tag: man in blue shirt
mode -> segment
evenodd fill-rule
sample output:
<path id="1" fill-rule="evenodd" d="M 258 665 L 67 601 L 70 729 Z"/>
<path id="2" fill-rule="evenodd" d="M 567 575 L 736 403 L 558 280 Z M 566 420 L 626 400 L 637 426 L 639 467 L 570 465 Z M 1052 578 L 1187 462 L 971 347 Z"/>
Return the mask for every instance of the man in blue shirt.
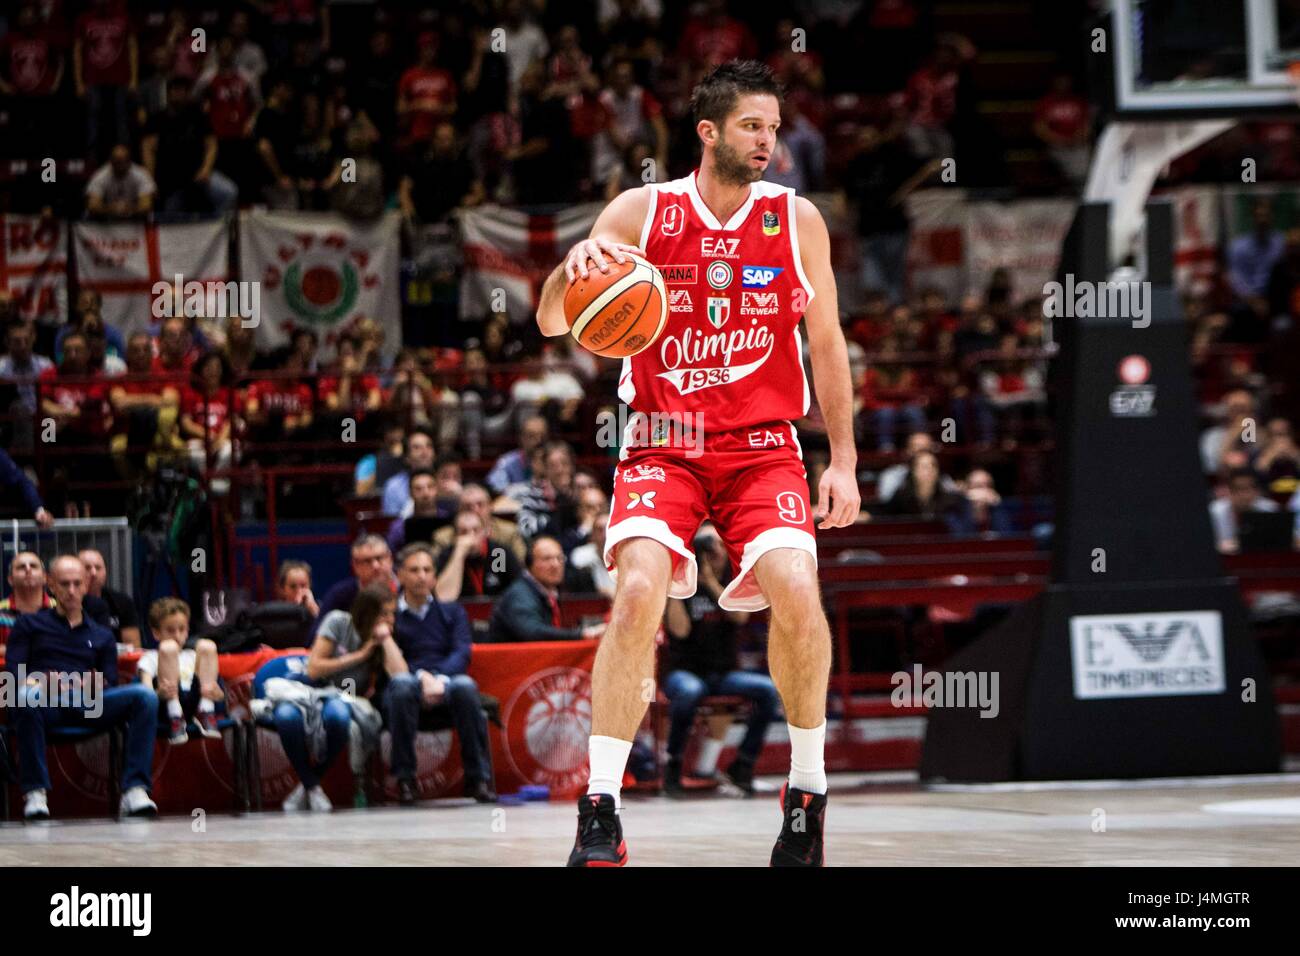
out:
<path id="1" fill-rule="evenodd" d="M 126 722 L 127 734 L 122 785 L 121 814 L 128 816 L 156 816 L 157 808 L 150 796 L 158 698 L 153 690 L 141 683 L 118 684 L 116 644 L 111 631 L 83 615 L 83 602 L 86 591 L 85 568 L 75 555 L 60 555 L 49 565 L 48 585 L 58 605 L 21 616 L 15 624 L 7 646 L 6 667 L 22 685 L 17 705 L 9 715 L 17 734 L 21 766 L 20 783 L 25 796 L 24 819 L 29 820 L 49 819 L 47 793 L 51 788 L 46 757 L 46 730 L 64 727 L 83 727 Z"/>
<path id="2" fill-rule="evenodd" d="M 356 539 L 351 548 L 351 565 L 353 576 L 339 581 L 328 590 L 319 604 L 319 612 L 312 630 L 313 636 L 327 614 L 334 610 L 349 610 L 359 591 L 372 584 L 387 584 L 395 589 L 392 568 L 392 554 L 383 536 L 371 533 L 365 533 Z"/>
<path id="3" fill-rule="evenodd" d="M 433 593 L 435 578 L 433 551 L 428 544 L 417 543 L 406 546 L 398 555 L 398 578 L 400 585 L 394 635 L 408 672 L 394 675 L 384 691 L 382 705 L 392 738 L 392 771 L 398 782 L 400 803 L 409 804 L 415 801 L 415 739 L 420 711 L 444 703 L 450 707 L 460 743 L 465 775 L 465 793 L 479 802 L 495 802 L 487 722 L 476 682 L 466 673 L 470 659 L 472 638 L 466 611 L 458 604 L 437 602 Z"/>

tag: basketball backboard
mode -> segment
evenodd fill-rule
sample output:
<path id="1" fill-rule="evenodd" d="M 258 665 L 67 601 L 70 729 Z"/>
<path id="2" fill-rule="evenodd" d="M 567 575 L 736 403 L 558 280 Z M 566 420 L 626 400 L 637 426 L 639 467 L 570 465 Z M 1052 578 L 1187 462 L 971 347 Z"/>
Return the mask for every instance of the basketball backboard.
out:
<path id="1" fill-rule="evenodd" d="M 1112 17 L 1116 112 L 1121 116 L 1225 116 L 1245 113 L 1294 111 L 1298 105 L 1298 75 L 1290 71 L 1300 63 L 1300 0 L 1112 0 Z"/>

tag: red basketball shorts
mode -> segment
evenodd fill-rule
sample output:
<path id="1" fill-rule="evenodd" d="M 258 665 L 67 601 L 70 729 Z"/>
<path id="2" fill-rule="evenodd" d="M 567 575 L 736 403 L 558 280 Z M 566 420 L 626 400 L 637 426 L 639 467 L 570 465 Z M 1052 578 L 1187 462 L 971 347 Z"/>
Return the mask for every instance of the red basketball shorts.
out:
<path id="1" fill-rule="evenodd" d="M 692 543 L 703 520 L 711 519 L 728 553 L 734 574 L 718 602 L 725 611 L 756 611 L 768 606 L 752 571 L 760 556 L 776 548 L 793 548 L 809 553 L 816 568 L 816 543 L 807 479 L 795 427 L 784 420 L 698 437 L 694 444 L 672 441 L 669 447 L 655 447 L 654 440 L 624 447 L 624 456 L 616 470 L 613 499 L 603 556 L 612 576 L 617 576 L 615 562 L 617 547 L 628 539 L 642 537 L 660 542 L 674 555 L 670 597 L 687 598 L 696 592 L 697 565 Z"/>

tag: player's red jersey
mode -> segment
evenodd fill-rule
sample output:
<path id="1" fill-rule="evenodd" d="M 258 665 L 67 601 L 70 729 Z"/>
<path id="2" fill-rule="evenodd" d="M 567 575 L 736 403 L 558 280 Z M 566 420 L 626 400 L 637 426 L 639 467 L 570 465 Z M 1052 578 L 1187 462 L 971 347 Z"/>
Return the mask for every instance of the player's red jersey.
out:
<path id="1" fill-rule="evenodd" d="M 637 412 L 703 416 L 695 421 L 707 433 L 723 432 L 775 420 L 797 420 L 805 414 L 810 403 L 798 324 L 814 294 L 801 265 L 795 218 L 795 192 L 790 188 L 764 182 L 751 183 L 749 199 L 723 225 L 702 201 L 694 175 L 652 187 L 652 197 L 638 245 L 663 274 L 669 298 L 667 325 L 655 345 L 624 361 L 618 397 Z"/>

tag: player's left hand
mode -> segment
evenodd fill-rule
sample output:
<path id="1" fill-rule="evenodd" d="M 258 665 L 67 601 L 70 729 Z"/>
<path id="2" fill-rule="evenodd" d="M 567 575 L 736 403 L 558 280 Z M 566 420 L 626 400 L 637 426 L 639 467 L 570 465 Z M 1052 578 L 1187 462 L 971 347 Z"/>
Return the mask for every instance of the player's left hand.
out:
<path id="1" fill-rule="evenodd" d="M 817 528 L 824 529 L 847 526 L 855 523 L 860 507 L 860 495 L 853 467 L 845 465 L 830 464 L 823 473 L 818 486 L 818 502 L 814 516 Z"/>

